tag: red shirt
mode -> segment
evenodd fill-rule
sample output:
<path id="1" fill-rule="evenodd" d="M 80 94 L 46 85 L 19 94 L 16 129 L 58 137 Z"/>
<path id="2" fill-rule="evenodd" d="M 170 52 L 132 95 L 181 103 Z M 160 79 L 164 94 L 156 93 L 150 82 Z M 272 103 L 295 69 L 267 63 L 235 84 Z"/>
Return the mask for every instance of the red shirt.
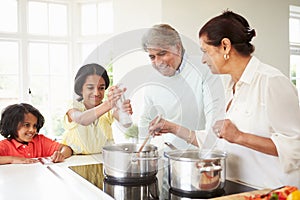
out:
<path id="1" fill-rule="evenodd" d="M 54 151 L 58 150 L 60 143 L 59 143 L 48 138 L 43 135 L 37 134 L 28 145 L 20 143 L 14 139 L 10 140 L 6 139 L 0 141 L 0 156 L 14 156 L 30 158 L 47 157 L 51 156 L 54 152 Z"/>

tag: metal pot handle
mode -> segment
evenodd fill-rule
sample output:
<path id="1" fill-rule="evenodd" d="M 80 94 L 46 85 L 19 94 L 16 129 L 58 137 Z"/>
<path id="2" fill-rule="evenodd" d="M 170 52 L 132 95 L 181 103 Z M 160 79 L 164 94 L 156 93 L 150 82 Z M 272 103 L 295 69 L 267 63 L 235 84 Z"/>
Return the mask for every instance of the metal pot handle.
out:
<path id="1" fill-rule="evenodd" d="M 213 165 L 209 166 L 202 166 L 201 163 L 203 162 L 197 162 L 196 165 L 197 168 L 199 169 L 200 173 L 207 172 L 212 172 L 221 171 L 222 169 L 223 168 L 219 165 L 216 165 L 212 163 L 211 164 Z"/>

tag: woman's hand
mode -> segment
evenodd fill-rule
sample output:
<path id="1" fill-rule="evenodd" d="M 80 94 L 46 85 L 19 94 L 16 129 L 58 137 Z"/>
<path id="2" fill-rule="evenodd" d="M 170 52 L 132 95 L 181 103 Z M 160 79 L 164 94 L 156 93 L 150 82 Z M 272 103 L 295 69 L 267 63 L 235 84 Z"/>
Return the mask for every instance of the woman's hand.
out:
<path id="1" fill-rule="evenodd" d="M 220 120 L 216 122 L 212 128 L 219 138 L 222 138 L 226 140 L 231 143 L 237 143 L 238 140 L 242 137 L 243 133 L 237 129 L 237 127 L 228 119 L 224 119 L 226 120 Z"/>
<path id="2" fill-rule="evenodd" d="M 277 148 L 276 147 L 273 141 L 269 138 L 256 135 L 253 133 L 246 133 L 239 130 L 229 119 L 224 119 L 226 120 L 221 120 L 216 122 L 214 126 L 212 127 L 214 131 L 218 136 L 220 138 L 222 138 L 226 140 L 231 143 L 233 143 L 247 147 L 260 152 L 274 156 L 278 156 Z"/>

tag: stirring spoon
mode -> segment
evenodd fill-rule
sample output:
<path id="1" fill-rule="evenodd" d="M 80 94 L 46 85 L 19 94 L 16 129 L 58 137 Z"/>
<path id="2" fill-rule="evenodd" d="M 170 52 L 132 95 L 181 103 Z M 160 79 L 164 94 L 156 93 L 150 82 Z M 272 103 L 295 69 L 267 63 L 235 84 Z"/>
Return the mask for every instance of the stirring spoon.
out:
<path id="1" fill-rule="evenodd" d="M 140 147 L 138 151 L 138 153 L 140 153 L 148 141 L 150 137 L 151 136 L 153 135 L 149 132 L 148 135 Z M 160 114 L 154 124 L 155 126 L 158 122 L 159 124 L 160 119 L 161 121 L 162 116 Z"/>

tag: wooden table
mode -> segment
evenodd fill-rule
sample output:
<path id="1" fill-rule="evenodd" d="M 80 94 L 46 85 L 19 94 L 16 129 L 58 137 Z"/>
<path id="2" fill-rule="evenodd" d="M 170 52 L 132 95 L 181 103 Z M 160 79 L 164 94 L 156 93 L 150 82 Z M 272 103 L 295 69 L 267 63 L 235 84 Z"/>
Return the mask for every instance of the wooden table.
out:
<path id="1" fill-rule="evenodd" d="M 269 192 L 271 190 L 269 189 L 265 189 L 261 190 L 257 190 L 249 192 L 247 192 L 231 195 L 215 198 L 212 199 L 214 200 L 245 200 L 244 196 L 249 196 L 257 194 L 264 194 Z"/>

